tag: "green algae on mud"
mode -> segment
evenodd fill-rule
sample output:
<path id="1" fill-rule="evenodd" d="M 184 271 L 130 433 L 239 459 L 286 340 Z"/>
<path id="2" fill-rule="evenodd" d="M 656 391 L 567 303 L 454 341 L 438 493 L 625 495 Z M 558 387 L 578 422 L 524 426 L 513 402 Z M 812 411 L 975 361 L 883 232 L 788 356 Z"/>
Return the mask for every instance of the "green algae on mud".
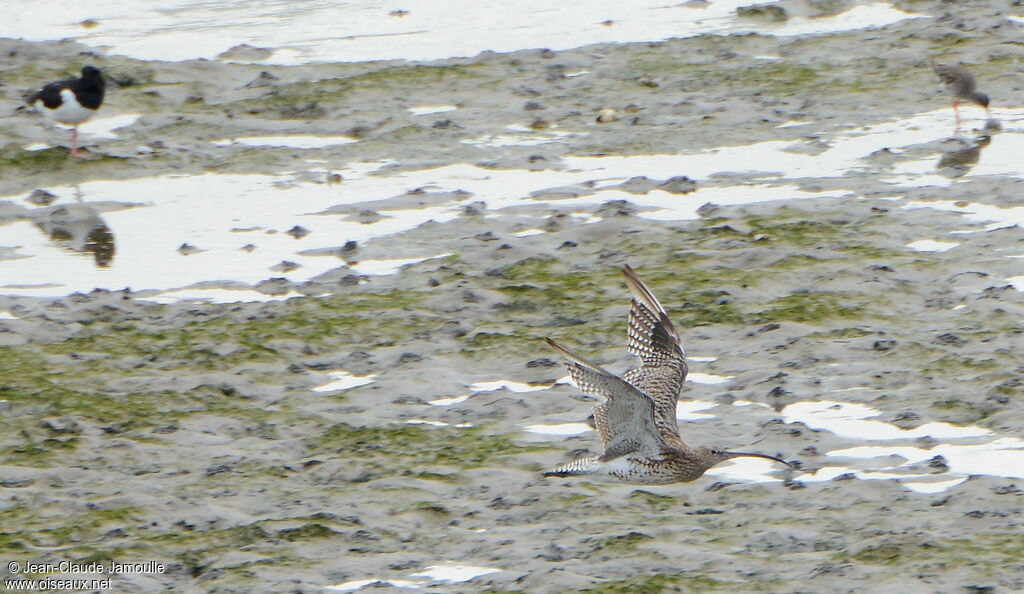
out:
<path id="1" fill-rule="evenodd" d="M 445 83 L 446 77 L 463 80 L 484 79 L 484 75 L 478 72 L 481 66 L 476 64 L 416 64 L 402 65 L 382 64 L 379 68 L 343 77 L 276 85 L 274 91 L 257 98 L 245 99 L 228 103 L 197 104 L 193 107 L 236 110 L 253 115 L 276 115 L 285 119 L 300 115 L 306 118 L 318 119 L 327 115 L 326 111 L 317 107 L 322 103 L 329 104 L 348 93 L 369 87 L 382 91 L 401 92 L 408 89 Z M 298 106 L 306 106 L 303 110 Z"/>
<path id="2" fill-rule="evenodd" d="M 134 506 L 122 507 L 88 507 L 76 511 L 74 524 L 54 524 L 52 514 L 56 506 L 43 502 L 21 503 L 0 511 L 0 551 L 7 553 L 22 553 L 48 547 L 65 547 L 74 542 L 83 543 L 69 546 L 77 554 L 93 560 L 98 553 L 88 542 L 99 539 L 111 529 L 135 522 L 144 517 L 144 510 Z"/>
<path id="3" fill-rule="evenodd" d="M 134 354 L 147 356 L 165 369 L 199 366 L 209 369 L 224 369 L 248 362 L 263 362 L 280 359 L 270 340 L 276 338 L 300 340 L 309 345 L 326 345 L 344 340 L 346 345 L 369 346 L 383 342 L 391 342 L 442 321 L 438 315 L 421 307 L 427 292 L 392 290 L 378 293 L 356 292 L 306 299 L 291 299 L 277 307 L 266 307 L 242 317 L 233 315 L 229 306 L 212 306 L 212 311 L 180 325 L 154 330 L 141 324 L 116 326 L 117 322 L 92 321 L 81 332 L 64 340 L 47 343 L 42 349 L 48 354 L 97 353 L 112 357 Z M 230 353 L 209 353 L 202 345 L 233 344 L 239 348 Z M 160 306 L 149 306 L 159 312 Z"/>
<path id="4" fill-rule="evenodd" d="M 50 147 L 38 150 L 26 150 L 20 147 L 9 145 L 0 150 L 0 166 L 7 170 L 15 169 L 38 170 L 51 170 L 66 165 L 70 159 L 69 150 L 61 147 Z"/>
<path id="5" fill-rule="evenodd" d="M 390 425 L 378 427 L 355 427 L 342 422 L 327 428 L 323 433 L 308 440 L 308 446 L 312 451 L 332 453 L 350 460 L 369 460 L 375 472 L 385 475 L 401 474 L 428 466 L 447 465 L 462 468 L 472 468 L 491 462 L 500 457 L 551 449 L 551 447 L 537 444 L 518 445 L 512 436 L 488 433 L 485 427 L 431 427 L 420 425 Z M 401 453 L 395 456 L 385 456 L 385 460 L 377 460 L 388 452 Z"/>
<path id="6" fill-rule="evenodd" d="M 948 569 L 972 565 L 1000 569 L 1019 560 L 1024 548 L 1019 535 L 997 532 L 969 535 L 959 538 L 930 538 L 923 534 L 911 540 L 895 536 L 877 544 L 871 544 L 851 554 L 847 552 L 835 554 L 836 562 L 857 562 L 873 566 L 894 567 L 911 559 L 916 562 L 940 565 Z"/>
<path id="7" fill-rule="evenodd" d="M 802 292 L 764 302 L 762 311 L 743 312 L 723 297 L 723 292 L 708 287 L 736 285 L 748 286 L 772 282 L 771 265 L 759 271 L 737 270 L 716 265 L 711 258 L 673 257 L 662 269 L 645 271 L 645 280 L 657 294 L 672 295 L 675 301 L 664 304 L 670 315 L 684 326 L 711 324 L 760 324 L 778 321 L 820 321 L 826 319 L 857 318 L 866 312 L 866 303 L 880 299 L 852 293 Z M 597 311 L 605 308 L 607 299 L 615 299 L 610 288 L 604 288 L 613 283 L 621 284 L 621 273 L 615 268 L 607 267 L 588 272 L 574 272 L 555 258 L 526 260 L 500 271 L 499 277 L 518 284 L 499 286 L 498 290 L 514 297 L 507 309 L 527 311 L 550 307 L 565 317 L 592 319 Z M 829 266 L 831 261 L 807 258 L 788 257 L 773 264 L 790 271 L 804 268 Z M 510 334 L 509 338 L 525 338 Z M 624 292 L 621 299 L 628 299 Z"/>
<path id="8" fill-rule="evenodd" d="M 9 144 L 0 149 L 0 166 L 6 173 L 11 174 L 16 172 L 31 173 L 41 173 L 68 169 L 78 172 L 87 172 L 99 167 L 106 167 L 123 162 L 123 158 L 101 152 L 91 151 L 83 148 L 87 157 L 81 158 L 70 157 L 70 149 L 60 146 L 53 146 L 37 150 L 27 150 L 19 146 Z M 65 130 L 55 129 L 52 134 L 66 134 Z"/>

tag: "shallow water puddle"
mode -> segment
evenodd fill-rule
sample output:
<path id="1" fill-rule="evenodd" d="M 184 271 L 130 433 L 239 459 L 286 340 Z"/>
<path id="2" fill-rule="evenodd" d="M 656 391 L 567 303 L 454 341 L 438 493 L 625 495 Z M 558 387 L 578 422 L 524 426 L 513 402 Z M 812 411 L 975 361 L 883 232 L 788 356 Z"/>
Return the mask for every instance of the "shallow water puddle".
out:
<path id="1" fill-rule="evenodd" d="M 589 133 L 568 132 L 557 130 L 546 130 L 536 134 L 531 128 L 523 126 L 507 126 L 506 128 L 519 134 L 491 134 L 475 139 L 462 140 L 461 143 L 486 148 L 493 148 L 505 146 L 534 146 L 576 138 L 588 136 Z"/>
<path id="2" fill-rule="evenodd" d="M 736 458 L 708 470 L 704 475 L 721 480 L 732 480 L 761 483 L 768 482 L 781 482 L 780 474 L 786 470 L 785 465 L 765 459 L 751 458 Z"/>
<path id="3" fill-rule="evenodd" d="M 904 480 L 902 485 L 913 491 L 924 494 L 938 493 L 955 486 L 967 480 L 966 476 L 960 478 L 945 480 L 930 480 L 924 477 L 920 480 Z M 881 479 L 886 478 L 897 478 L 893 477 L 872 476 L 871 478 Z"/>
<path id="4" fill-rule="evenodd" d="M 334 379 L 326 384 L 312 388 L 313 392 L 332 392 L 344 390 L 368 384 L 372 382 L 376 376 L 372 374 L 365 376 L 357 376 L 343 370 L 331 371 L 326 374 Z"/>
<path id="5" fill-rule="evenodd" d="M 1024 226 L 1024 206 L 1018 207 L 1002 207 L 981 203 L 964 203 L 957 201 L 912 201 L 903 206 L 907 209 L 924 208 L 961 213 L 967 220 L 990 223 L 984 229 L 991 230 L 1005 227 L 1018 226 Z"/>
<path id="6" fill-rule="evenodd" d="M 468 428 L 473 427 L 473 424 L 469 422 L 452 424 L 444 422 L 432 420 L 415 418 L 406 420 L 404 424 L 421 425 L 426 425 L 440 427 L 452 426 L 458 428 Z"/>
<path id="7" fill-rule="evenodd" d="M 87 145 L 96 140 L 109 140 L 119 138 L 113 131 L 131 125 L 140 118 L 142 114 L 128 113 L 104 117 L 94 118 L 78 126 L 81 141 L 83 145 Z M 33 143 L 23 148 L 28 151 L 36 151 L 49 148 L 53 145 L 43 143 Z M 54 122 L 47 122 L 56 127 L 69 130 L 73 127 Z"/>
<path id="8" fill-rule="evenodd" d="M 457 564 L 452 564 L 448 565 L 440 565 L 430 566 L 418 573 L 412 574 L 411 577 L 425 577 L 435 581 L 444 581 L 456 583 L 461 582 L 465 582 L 481 576 L 501 572 L 502 570 L 498 568 L 476 566 Z"/>
<path id="9" fill-rule="evenodd" d="M 849 10 L 832 16 L 815 18 L 795 17 L 788 19 L 785 23 L 763 28 L 756 25 L 746 25 L 739 23 L 733 27 L 734 31 L 762 32 L 780 36 L 807 35 L 831 33 L 882 26 L 907 19 L 923 17 L 923 15 L 901 11 L 888 2 L 874 2 L 855 6 Z M 750 5 L 742 0 L 738 5 L 743 6 Z"/>
<path id="10" fill-rule="evenodd" d="M 382 580 L 370 578 L 372 579 L 357 580 L 333 585 L 324 586 L 324 590 L 342 592 L 349 592 L 358 590 L 368 586 L 390 586 L 398 588 L 411 589 L 418 589 L 424 586 L 420 583 L 404 580 Z"/>
<path id="11" fill-rule="evenodd" d="M 352 0 L 341 4 L 329 2 L 297 3 L 286 0 L 264 0 L 253 3 L 212 3 L 199 0 L 167 0 L 158 4 L 140 3 L 128 5 L 118 0 L 94 0 L 87 5 L 65 5 L 58 11 L 38 11 L 31 0 L 7 0 L 7 18 L 0 22 L 0 36 L 37 40 L 71 38 L 89 45 L 107 47 L 109 52 L 143 59 L 178 60 L 219 57 L 233 61 L 290 64 L 324 61 L 357 61 L 399 59 L 431 60 L 474 55 L 485 50 L 504 52 L 545 46 L 556 50 L 607 42 L 655 41 L 674 37 L 751 31 L 782 36 L 826 33 L 880 26 L 920 16 L 898 10 L 885 1 L 856 6 L 838 15 L 811 19 L 796 17 L 779 24 L 737 17 L 736 8 L 751 3 L 747 0 L 721 0 L 700 4 L 682 4 L 660 0 L 636 0 L 626 3 L 609 0 L 568 0 L 554 4 L 539 4 L 525 0 L 450 0 L 446 2 L 415 3 L 398 13 L 371 0 Z M 245 51 L 226 51 L 241 44 L 254 46 Z M 88 28 L 79 25 L 88 18 L 94 25 Z"/>
<path id="12" fill-rule="evenodd" d="M 983 428 L 971 426 L 958 426 L 943 422 L 926 423 L 914 429 L 903 429 L 895 425 L 882 421 L 869 419 L 883 413 L 867 405 L 856 403 L 844 403 L 827 401 L 801 402 L 788 405 L 781 412 L 783 419 L 786 423 L 800 422 L 813 429 L 823 429 L 840 436 L 869 440 L 888 440 L 911 439 L 928 436 L 935 438 L 965 438 L 991 435 L 991 432 Z"/>
<path id="13" fill-rule="evenodd" d="M 534 385 L 508 380 L 494 380 L 496 381 L 478 382 L 471 384 L 470 389 L 474 392 L 488 392 L 501 389 L 505 389 L 512 392 L 521 393 L 544 390 L 551 387 L 547 385 Z"/>
<path id="14" fill-rule="evenodd" d="M 695 400 L 691 401 L 682 400 L 677 403 L 676 412 L 676 416 L 678 420 L 690 421 L 714 418 L 713 414 L 699 412 L 709 410 L 714 408 L 718 405 L 713 402 L 699 401 Z"/>
<path id="15" fill-rule="evenodd" d="M 119 136 L 113 132 L 115 130 L 130 126 L 140 118 L 142 114 L 134 113 L 127 113 L 110 116 L 95 118 L 81 124 L 78 128 L 81 135 L 88 135 L 95 139 L 115 139 Z"/>
<path id="16" fill-rule="evenodd" d="M 703 384 L 715 385 L 724 383 L 732 379 L 734 376 L 725 376 L 696 372 L 689 372 L 686 377 L 686 380 L 691 382 Z M 690 358 L 691 362 L 695 360 L 694 358 Z"/>
<path id="17" fill-rule="evenodd" d="M 356 580 L 334 585 L 325 586 L 326 590 L 342 592 L 350 592 L 369 586 L 391 586 L 399 588 L 418 589 L 429 585 L 431 581 L 436 582 L 463 583 L 479 577 L 504 571 L 498 568 L 457 564 L 447 564 L 430 566 L 419 572 L 410 575 L 411 578 L 421 578 L 417 581 L 394 579 L 379 579 L 375 578 Z"/>
<path id="18" fill-rule="evenodd" d="M 239 137 L 212 141 L 213 144 L 220 146 L 229 146 L 234 144 L 254 146 L 285 147 L 303 149 L 314 149 L 347 144 L 358 142 L 358 139 L 345 136 L 284 135 L 266 135 L 258 136 Z"/>
<path id="19" fill-rule="evenodd" d="M 839 137 L 819 156 L 792 152 L 793 141 L 772 141 L 679 155 L 648 155 L 617 157 L 566 157 L 567 170 L 494 170 L 461 163 L 427 170 L 389 172 L 383 163 L 358 163 L 341 172 L 344 182 L 335 185 L 301 180 L 312 172 L 278 175 L 207 174 L 89 182 L 77 188 L 49 188 L 60 197 L 58 204 L 69 204 L 77 191 L 87 208 L 94 201 L 131 202 L 143 197 L 150 202 L 141 207 L 95 213 L 95 219 L 110 229 L 113 241 L 112 261 L 93 267 L 82 256 L 94 255 L 56 245 L 29 224 L 14 223 L 4 226 L 3 240 L 6 246 L 17 246 L 21 259 L 0 260 L 1 292 L 12 294 L 55 296 L 96 288 L 146 290 L 187 289 L 205 281 L 236 282 L 247 286 L 275 276 L 300 283 L 346 263 L 335 249 L 349 241 L 361 242 L 411 229 L 429 220 L 445 222 L 460 216 L 460 206 L 468 200 L 484 199 L 491 212 L 528 203 L 573 207 L 624 199 L 644 208 L 643 217 L 662 220 L 694 219 L 703 203 L 731 204 L 848 195 L 844 190 L 809 192 L 792 183 L 770 183 L 777 175 L 808 179 L 840 176 L 867 166 L 861 158 L 892 143 L 936 138 L 940 110 L 905 120 L 856 129 Z M 406 210 L 380 211 L 381 218 L 365 224 L 350 214 L 322 215 L 329 207 L 395 197 L 413 188 L 467 192 L 442 205 Z M 683 175 L 702 181 L 736 163 L 755 164 L 736 168 L 745 174 L 763 174 L 764 182 L 723 187 L 701 183 L 695 191 L 681 195 L 655 189 L 639 195 L 617 189 L 617 185 L 637 175 L 656 182 Z M 392 274 L 405 265 L 426 259 L 420 254 L 397 254 L 391 259 L 348 262 L 358 274 Z M 523 238 L 540 231 L 528 229 L 516 233 Z M 3 197 L 23 205 L 23 195 Z M 1022 217 L 1013 208 L 1000 215 Z M 585 212 L 591 222 L 601 218 Z"/>
<path id="20" fill-rule="evenodd" d="M 436 105 L 432 106 L 421 106 L 411 107 L 406 110 L 414 115 L 425 115 L 441 113 L 457 110 L 459 108 L 454 105 Z"/>
<path id="21" fill-rule="evenodd" d="M 168 291 L 163 291 L 151 296 L 147 296 L 145 291 L 137 295 L 138 300 L 167 304 L 183 301 L 188 301 L 192 300 L 213 303 L 263 302 L 286 300 L 293 297 L 303 296 L 296 292 L 291 292 L 281 295 L 273 295 L 249 289 L 205 288 L 184 288 Z"/>
<path id="22" fill-rule="evenodd" d="M 991 142 L 980 150 L 978 161 L 970 170 L 968 175 L 972 176 L 993 175 L 1006 175 L 1020 177 L 1024 177 L 1024 164 L 1020 157 L 1024 152 L 1024 108 L 992 108 L 991 113 L 993 118 L 999 121 L 1003 128 L 1001 132 L 991 134 Z M 980 127 L 984 122 L 984 115 L 980 115 L 976 121 L 976 126 Z"/>
<path id="23" fill-rule="evenodd" d="M 768 141 L 745 145 L 723 147 L 686 155 L 651 155 L 588 157 L 568 157 L 563 160 L 572 168 L 596 174 L 607 180 L 624 180 L 640 174 L 658 180 L 681 175 L 697 180 L 707 179 L 713 175 L 730 172 L 762 174 L 762 179 L 830 178 L 869 168 L 870 164 L 865 159 L 880 151 L 900 152 L 901 148 L 946 138 L 950 132 L 951 109 L 945 108 L 917 114 L 913 117 L 855 128 L 829 139 L 825 149 L 816 155 L 801 152 L 801 141 Z M 971 174 L 1024 174 L 1024 166 L 1015 156 L 1024 152 L 1024 135 L 1013 131 L 1018 124 L 1024 126 L 1024 110 L 993 109 L 993 116 L 1004 124 L 1005 131 L 993 136 L 991 145 L 982 150 L 978 165 Z M 820 195 L 800 190 L 795 186 L 760 186 L 754 184 L 729 188 L 701 188 L 697 191 L 716 190 L 722 193 L 725 204 L 731 204 Z M 927 184 L 949 185 L 949 178 L 938 175 L 921 178 L 921 174 L 934 171 L 936 163 L 929 159 L 927 168 L 922 171 L 915 161 L 897 164 L 889 181 L 915 186 Z M 730 168 L 725 164 L 744 163 L 743 167 Z M 665 202 L 674 197 L 677 201 L 680 196 L 664 196 Z M 738 193 L 749 195 L 728 198 Z"/>
<path id="24" fill-rule="evenodd" d="M 864 440 L 897 441 L 927 437 L 939 440 L 968 440 L 969 443 L 940 443 L 928 448 L 899 445 L 866 445 L 830 451 L 825 455 L 836 458 L 857 458 L 876 461 L 884 467 L 866 470 L 845 466 L 828 466 L 811 473 L 800 474 L 796 479 L 807 482 L 827 481 L 848 473 L 865 480 L 898 479 L 909 489 L 924 493 L 937 492 L 958 484 L 970 474 L 984 474 L 1024 479 L 1024 440 L 1013 437 L 994 438 L 991 431 L 977 426 L 959 426 L 941 422 L 927 423 L 913 429 L 904 429 L 886 422 L 869 419 L 882 413 L 864 404 L 823 401 L 795 403 L 784 408 L 781 412 L 786 423 L 801 422 L 814 429 L 824 429 L 841 436 Z M 943 457 L 949 470 L 930 473 L 912 466 L 937 457 Z"/>
<path id="25" fill-rule="evenodd" d="M 915 251 L 936 252 L 943 252 L 960 245 L 958 242 L 951 242 L 925 239 L 912 242 L 905 246 Z"/>
<path id="26" fill-rule="evenodd" d="M 688 362 L 711 362 L 716 361 L 719 357 L 703 356 L 697 356 L 687 355 L 686 358 Z"/>
<path id="27" fill-rule="evenodd" d="M 704 202 L 713 201 L 725 204 L 738 204 L 770 200 L 849 194 L 845 191 L 823 192 L 807 192 L 792 184 L 770 185 L 766 183 L 727 187 L 700 187 L 696 192 L 682 196 L 656 189 L 646 194 L 634 194 L 613 189 L 614 185 L 637 175 L 660 181 L 683 174 L 693 180 L 705 180 L 716 174 L 731 172 L 749 174 L 762 173 L 764 179 L 837 177 L 866 165 L 860 160 L 874 151 L 891 145 L 893 129 L 907 123 L 857 130 L 841 137 L 821 155 L 810 155 L 791 152 L 794 141 L 770 141 L 740 146 L 725 147 L 689 154 L 674 154 L 592 157 L 565 157 L 564 162 L 570 169 L 533 171 L 486 169 L 466 164 L 456 164 L 435 169 L 399 173 L 392 177 L 408 179 L 411 187 L 432 186 L 442 191 L 465 190 L 485 198 L 490 209 L 520 205 L 524 196 L 533 196 L 532 200 L 562 205 L 598 203 L 617 198 L 626 198 L 641 206 L 659 207 L 668 211 L 655 216 L 666 219 L 695 217 L 694 211 Z M 546 198 L 545 190 L 592 182 L 597 193 L 574 197 Z M 935 139 L 935 129 L 921 130 L 922 139 Z M 728 167 L 733 163 L 756 164 L 742 167 Z"/>
<path id="28" fill-rule="evenodd" d="M 516 237 L 526 237 L 534 235 L 538 235 L 546 233 L 543 229 L 530 228 L 532 229 L 528 229 L 513 233 L 512 235 Z"/>
<path id="29" fill-rule="evenodd" d="M 871 459 L 895 455 L 907 459 L 906 464 L 913 464 L 925 461 L 941 455 L 945 458 L 951 473 L 964 475 L 979 474 L 1016 478 L 1024 478 L 1024 439 L 1013 437 L 1003 437 L 985 443 L 969 444 L 958 444 L 942 443 L 927 449 L 910 446 L 861 446 L 828 452 L 827 456 Z"/>
<path id="30" fill-rule="evenodd" d="M 469 393 L 461 396 L 454 396 L 450 398 L 437 398 L 437 399 L 428 401 L 427 404 L 433 407 L 450 407 L 453 405 L 457 405 L 461 402 L 464 402 L 469 399 Z"/>
<path id="31" fill-rule="evenodd" d="M 89 245 L 77 251 L 52 240 L 32 223 L 23 220 L 1 225 L 3 246 L 16 247 L 19 258 L 0 260 L 0 277 L 5 281 L 0 293 L 55 297 L 94 288 L 148 290 L 182 289 L 208 280 L 254 284 L 271 277 L 283 277 L 299 283 L 346 263 L 329 250 L 350 241 L 360 242 L 413 228 L 431 219 L 443 222 L 459 215 L 455 208 L 437 207 L 383 212 L 379 220 L 365 224 L 336 215 L 322 215 L 317 212 L 338 205 L 390 197 L 408 190 L 406 179 L 377 178 L 365 175 L 375 165 L 345 172 L 345 184 L 332 185 L 293 181 L 288 176 L 207 174 L 89 182 L 77 187 L 48 188 L 60 198 L 54 204 L 76 205 L 75 195 L 83 196 L 82 208 L 90 209 L 89 220 L 110 231 L 105 266 L 94 263 Z M 422 257 L 397 260 L 369 260 L 353 265 L 362 274 L 389 274 L 404 265 L 427 259 Z M 90 202 L 125 202 L 122 210 L 95 209 Z M 264 300 L 270 297 L 238 293 L 239 300 Z M 207 293 L 199 297 L 217 300 L 232 293 Z M 127 208 L 141 197 L 151 202 L 134 208 Z M 26 204 L 21 196 L 7 196 L 14 204 Z"/>
<path id="32" fill-rule="evenodd" d="M 595 429 L 586 423 L 563 423 L 561 424 L 538 424 L 528 425 L 525 429 L 526 432 L 543 435 L 560 436 L 566 436 L 579 435 Z"/>
<path id="33" fill-rule="evenodd" d="M 622 157 L 571 157 L 564 159 L 571 167 L 603 173 L 609 177 L 627 178 L 638 174 L 660 179 L 682 174 L 694 179 L 705 179 L 716 173 L 731 172 L 761 172 L 766 177 L 803 178 L 837 177 L 868 166 L 864 159 L 876 152 L 927 142 L 942 138 L 950 132 L 948 108 L 923 113 L 904 119 L 877 123 L 852 129 L 829 139 L 823 151 L 810 154 L 801 151 L 801 140 L 766 141 L 747 145 L 721 147 L 687 155 L 642 155 Z M 725 164 L 742 163 L 746 166 L 730 168 Z M 1011 118 L 1011 110 L 1005 110 L 1003 117 Z"/>
<path id="34" fill-rule="evenodd" d="M 1024 152 L 1024 109 L 991 107 L 991 115 L 1002 127 L 1002 131 L 990 132 L 983 130 L 987 117 L 983 109 L 967 105 L 963 110 L 964 122 L 960 130 L 954 130 L 955 125 L 952 110 L 948 107 L 916 115 L 901 122 L 906 129 L 927 130 L 940 133 L 931 138 L 920 138 L 916 133 L 912 137 L 918 142 L 956 138 L 962 140 L 959 146 L 951 144 L 952 153 L 974 146 L 979 147 L 973 158 L 959 157 L 952 160 L 963 168 L 962 177 L 972 177 L 984 175 L 1008 175 L 1018 177 L 1024 176 L 1024 165 L 1018 156 Z M 943 187 L 954 183 L 954 178 L 936 174 L 947 155 L 943 154 L 937 157 L 896 162 L 891 171 L 896 176 L 889 180 L 905 185 L 918 186 L 933 185 Z M 897 146 L 904 146 L 911 143 L 901 141 Z"/>
<path id="35" fill-rule="evenodd" d="M 823 482 L 833 480 L 845 475 L 850 476 L 863 480 L 900 480 L 903 486 L 910 490 L 924 494 L 938 493 L 961 483 L 967 479 L 966 475 L 951 479 L 945 474 L 932 475 L 928 474 L 905 474 L 870 471 L 857 471 L 851 467 L 837 466 L 826 466 L 811 474 L 803 474 L 796 477 L 796 479 L 805 482 Z"/>

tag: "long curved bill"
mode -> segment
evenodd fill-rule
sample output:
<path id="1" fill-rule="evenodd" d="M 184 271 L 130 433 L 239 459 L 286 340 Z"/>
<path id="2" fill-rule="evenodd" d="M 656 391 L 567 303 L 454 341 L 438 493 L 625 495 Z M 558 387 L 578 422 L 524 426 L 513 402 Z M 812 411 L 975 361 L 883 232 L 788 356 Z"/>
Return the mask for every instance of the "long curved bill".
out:
<path id="1" fill-rule="evenodd" d="M 767 459 L 781 463 L 792 469 L 792 464 L 780 458 L 768 455 L 755 453 L 735 452 L 727 451 L 723 454 L 729 455 L 731 458 L 740 457 L 755 457 Z"/>

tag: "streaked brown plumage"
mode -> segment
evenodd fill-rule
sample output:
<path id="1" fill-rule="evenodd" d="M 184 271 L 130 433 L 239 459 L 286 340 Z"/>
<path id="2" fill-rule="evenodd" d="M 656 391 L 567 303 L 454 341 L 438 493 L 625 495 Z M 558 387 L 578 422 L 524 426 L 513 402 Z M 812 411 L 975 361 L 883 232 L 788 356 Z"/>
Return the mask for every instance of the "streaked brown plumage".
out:
<path id="1" fill-rule="evenodd" d="M 958 108 L 961 100 L 971 101 L 985 108 L 989 114 L 989 95 L 976 90 L 976 80 L 972 73 L 961 65 L 939 64 L 932 60 L 931 65 L 936 74 L 952 95 L 952 104 L 955 114 L 958 128 L 961 120 Z"/>
<path id="2" fill-rule="evenodd" d="M 696 480 L 708 469 L 723 461 L 742 456 L 767 458 L 788 465 L 784 460 L 763 454 L 726 451 L 718 447 L 688 447 L 679 436 L 676 415 L 678 396 L 688 371 L 680 336 L 655 296 L 627 265 L 622 269 L 633 297 L 629 316 L 628 350 L 640 359 L 641 365 L 619 377 L 584 359 L 548 338 L 547 343 L 568 360 L 566 365 L 573 380 L 582 391 L 606 398 L 594 408 L 594 420 L 605 449 L 603 455 L 578 459 L 545 472 L 546 476 L 567 476 L 598 473 L 606 473 L 627 482 L 645 484 L 661 484 Z"/>

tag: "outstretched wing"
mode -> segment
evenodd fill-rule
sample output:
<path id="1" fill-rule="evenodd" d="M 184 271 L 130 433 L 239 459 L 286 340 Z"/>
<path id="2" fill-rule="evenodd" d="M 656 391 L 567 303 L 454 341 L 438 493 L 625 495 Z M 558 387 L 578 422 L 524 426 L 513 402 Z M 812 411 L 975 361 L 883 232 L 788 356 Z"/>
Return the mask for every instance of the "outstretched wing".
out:
<path id="1" fill-rule="evenodd" d="M 676 416 L 678 396 L 688 371 L 680 336 L 657 299 L 647 286 L 638 278 L 634 270 L 627 265 L 622 269 L 633 297 L 629 314 L 628 331 L 628 350 L 641 360 L 641 366 L 626 373 L 624 379 L 652 398 L 654 405 L 656 426 L 664 438 L 675 445 L 680 440 Z"/>
<path id="2" fill-rule="evenodd" d="M 607 461 L 633 452 L 649 455 L 656 455 L 668 448 L 664 438 L 655 425 L 654 403 L 651 397 L 621 378 L 582 358 L 548 338 L 546 342 L 568 360 L 566 366 L 575 383 L 583 392 L 605 398 L 605 401 L 594 407 L 595 423 L 606 449 L 600 460 Z"/>

